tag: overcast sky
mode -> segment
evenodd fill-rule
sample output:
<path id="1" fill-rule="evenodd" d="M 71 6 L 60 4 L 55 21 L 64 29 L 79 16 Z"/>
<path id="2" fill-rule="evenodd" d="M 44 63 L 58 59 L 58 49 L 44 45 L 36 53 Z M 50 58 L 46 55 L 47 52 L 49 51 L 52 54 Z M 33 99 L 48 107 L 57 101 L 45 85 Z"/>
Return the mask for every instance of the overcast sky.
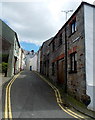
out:
<path id="1" fill-rule="evenodd" d="M 58 31 L 64 24 L 66 21 L 65 17 L 65 13 L 60 11 L 69 10 L 71 9 L 75 11 L 80 4 L 82 0 L 31 0 L 31 3 L 30 0 L 27 0 L 27 2 L 22 0 L 18 0 L 21 2 L 17 2 L 17 0 L 15 0 L 13 1 L 15 2 L 9 2 L 13 0 L 4 0 L 3 0 L 2 5 L 2 16 L 0 11 L 0 18 L 5 22 L 16 32 L 17 32 L 19 39 L 19 41 L 25 43 L 30 44 L 28 43 L 35 45 L 35 46 L 39 46 L 43 43 L 42 42 L 54 36 Z M 94 0 L 84 0 L 89 3 L 93 3 Z M 68 16 L 68 18 L 73 14 L 71 13 L 69 13 Z M 0 7 L 1 9 L 1 5 L 0 3 Z M 25 47 L 24 45 L 23 47 Z"/>

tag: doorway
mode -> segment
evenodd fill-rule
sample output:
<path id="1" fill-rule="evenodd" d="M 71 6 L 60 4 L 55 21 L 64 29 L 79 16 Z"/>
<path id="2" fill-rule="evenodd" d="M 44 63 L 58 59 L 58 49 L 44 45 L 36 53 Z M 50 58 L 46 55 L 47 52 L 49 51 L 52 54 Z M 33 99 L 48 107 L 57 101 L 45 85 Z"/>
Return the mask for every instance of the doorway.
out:
<path id="1" fill-rule="evenodd" d="M 14 57 L 14 76 L 16 73 L 16 69 L 17 65 L 16 67 L 17 60 L 17 57 Z"/>
<path id="2" fill-rule="evenodd" d="M 58 61 L 57 64 L 57 75 L 58 83 L 59 83 L 63 84 L 64 82 L 64 59 L 62 59 Z"/>

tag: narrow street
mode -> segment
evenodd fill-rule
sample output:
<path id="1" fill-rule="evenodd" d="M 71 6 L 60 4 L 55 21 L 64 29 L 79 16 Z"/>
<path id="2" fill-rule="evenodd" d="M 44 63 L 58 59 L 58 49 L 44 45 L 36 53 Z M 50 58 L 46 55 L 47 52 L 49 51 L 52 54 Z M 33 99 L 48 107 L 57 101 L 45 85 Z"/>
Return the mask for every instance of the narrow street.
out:
<path id="1" fill-rule="evenodd" d="M 58 105 L 56 101 L 56 98 L 53 89 L 46 83 L 34 72 L 29 71 L 25 71 L 20 74 L 20 75 L 14 82 L 11 89 L 11 102 L 12 112 L 13 118 L 73 118 L 73 117 L 63 111 Z"/>

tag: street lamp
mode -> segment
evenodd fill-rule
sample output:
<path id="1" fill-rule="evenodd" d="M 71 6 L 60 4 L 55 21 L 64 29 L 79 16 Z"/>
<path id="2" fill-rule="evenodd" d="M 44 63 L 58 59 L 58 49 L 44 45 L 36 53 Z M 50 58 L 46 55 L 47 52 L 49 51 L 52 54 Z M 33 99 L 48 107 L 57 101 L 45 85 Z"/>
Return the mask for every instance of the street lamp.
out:
<path id="1" fill-rule="evenodd" d="M 73 12 L 73 10 L 65 10 L 67 11 L 62 11 L 60 12 L 65 12 L 66 14 L 66 22 L 67 20 L 67 15 L 69 12 Z"/>

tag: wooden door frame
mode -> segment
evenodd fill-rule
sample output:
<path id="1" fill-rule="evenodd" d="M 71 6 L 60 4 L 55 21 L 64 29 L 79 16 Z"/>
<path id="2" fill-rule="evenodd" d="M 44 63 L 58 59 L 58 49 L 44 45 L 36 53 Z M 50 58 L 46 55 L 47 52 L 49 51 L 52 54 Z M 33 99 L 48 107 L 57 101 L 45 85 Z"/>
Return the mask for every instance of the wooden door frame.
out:
<path id="1" fill-rule="evenodd" d="M 59 61 L 61 61 L 61 62 L 65 62 L 64 58 L 57 61 L 57 81 L 58 83 L 61 83 L 59 82 Z M 64 70 L 64 74 L 65 74 L 65 70 Z M 65 66 L 64 66 L 65 67 Z M 63 68 L 64 69 L 64 68 Z"/>

